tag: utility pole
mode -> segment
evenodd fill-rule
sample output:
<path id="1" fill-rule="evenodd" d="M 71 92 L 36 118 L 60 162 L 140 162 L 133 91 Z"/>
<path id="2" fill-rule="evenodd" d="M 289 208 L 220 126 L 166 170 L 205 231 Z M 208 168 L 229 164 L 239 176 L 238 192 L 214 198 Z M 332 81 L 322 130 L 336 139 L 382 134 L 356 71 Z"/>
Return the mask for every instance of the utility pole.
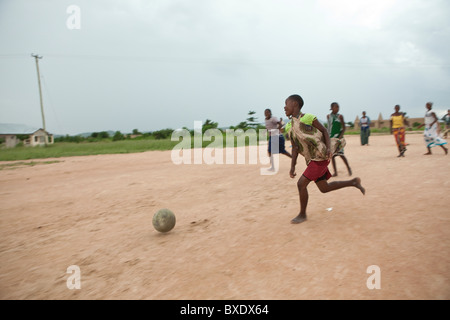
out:
<path id="1" fill-rule="evenodd" d="M 37 74 L 38 78 L 38 82 L 40 98 L 40 104 L 42 117 L 43 127 L 45 134 L 47 133 L 46 129 L 44 113 L 43 105 L 42 92 L 41 88 L 40 75 L 39 68 L 38 59 L 42 59 L 44 57 L 32 54 L 30 55 L 35 58 L 36 64 Z M 47 137 L 45 137 L 45 143 L 47 146 Z"/>

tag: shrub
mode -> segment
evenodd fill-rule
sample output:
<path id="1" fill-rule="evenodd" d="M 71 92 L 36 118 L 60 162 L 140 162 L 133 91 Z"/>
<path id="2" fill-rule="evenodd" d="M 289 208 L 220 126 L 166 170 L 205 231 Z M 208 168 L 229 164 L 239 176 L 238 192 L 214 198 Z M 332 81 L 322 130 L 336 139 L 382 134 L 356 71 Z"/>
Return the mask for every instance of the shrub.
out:
<path id="1" fill-rule="evenodd" d="M 115 141 L 125 140 L 125 136 L 119 131 L 116 131 L 114 135 L 112 140 Z"/>
<path id="2" fill-rule="evenodd" d="M 172 136 L 173 129 L 164 129 L 162 130 L 156 131 L 151 134 L 155 137 L 154 138 L 159 140 L 162 139 L 166 139 Z"/>

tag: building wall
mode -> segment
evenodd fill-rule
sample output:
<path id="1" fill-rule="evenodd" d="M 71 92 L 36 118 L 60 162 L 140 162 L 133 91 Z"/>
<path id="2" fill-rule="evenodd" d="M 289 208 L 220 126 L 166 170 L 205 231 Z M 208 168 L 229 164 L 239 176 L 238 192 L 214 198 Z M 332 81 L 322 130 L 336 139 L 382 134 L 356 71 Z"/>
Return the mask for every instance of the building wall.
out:
<path id="1" fill-rule="evenodd" d="M 36 132 L 29 134 L 29 138 L 23 141 L 24 146 L 39 146 L 49 144 L 53 144 L 54 140 L 53 135 L 49 134 L 45 131 L 39 128 Z M 15 146 L 22 141 L 16 137 L 19 134 L 8 134 L 0 134 L 0 137 L 5 139 L 5 146 L 8 148 L 16 147 Z"/>
<path id="2" fill-rule="evenodd" d="M 16 146 L 20 141 L 17 137 L 16 135 L 11 134 L 7 134 L 3 135 L 3 133 L 0 137 L 1 138 L 5 139 L 5 144 L 6 148 L 11 148 Z"/>
<path id="3" fill-rule="evenodd" d="M 41 129 L 38 130 L 32 134 L 30 134 L 30 137 L 24 141 L 24 145 L 29 146 L 36 146 L 41 145 L 52 144 L 54 143 L 53 136 L 54 135 L 50 135 L 45 131 Z"/>

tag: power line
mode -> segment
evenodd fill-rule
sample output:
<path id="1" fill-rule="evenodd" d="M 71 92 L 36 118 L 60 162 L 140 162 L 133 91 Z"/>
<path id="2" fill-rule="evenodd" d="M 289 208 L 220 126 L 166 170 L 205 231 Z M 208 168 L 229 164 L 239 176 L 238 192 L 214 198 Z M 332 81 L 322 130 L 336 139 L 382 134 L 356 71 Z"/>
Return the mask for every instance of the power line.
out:
<path id="1" fill-rule="evenodd" d="M 23 58 L 28 57 L 28 54 L 0 54 L 0 58 Z"/>
<path id="2" fill-rule="evenodd" d="M 380 68 L 384 67 L 391 68 L 450 68 L 450 63 L 442 62 L 437 63 L 433 62 L 416 62 L 412 61 L 408 63 L 385 62 L 329 61 L 331 60 L 283 59 L 265 59 L 243 58 L 221 57 L 178 57 L 156 56 L 139 56 L 117 55 L 87 54 L 61 54 L 49 53 L 45 56 L 57 59 L 95 60 L 112 61 L 138 62 L 153 63 L 188 64 L 225 65 L 249 65 L 268 66 L 311 67 L 348 68 Z M 22 54 L 0 54 L 0 59 L 6 59 L 21 58 L 27 56 Z"/>
<path id="3" fill-rule="evenodd" d="M 418 68 L 437 67 L 450 68 L 450 63 L 416 62 L 405 63 L 387 62 L 368 62 L 317 60 L 295 59 L 296 60 L 286 59 L 265 59 L 243 58 L 221 57 L 178 57 L 156 56 L 137 56 L 117 55 L 83 54 L 55 54 L 49 53 L 45 55 L 52 58 L 69 59 L 94 60 L 106 60 L 155 63 L 169 63 L 192 64 L 214 64 L 237 65 L 257 65 L 278 66 L 282 65 L 291 66 L 314 67 L 334 67 L 377 68 L 381 67 Z"/>

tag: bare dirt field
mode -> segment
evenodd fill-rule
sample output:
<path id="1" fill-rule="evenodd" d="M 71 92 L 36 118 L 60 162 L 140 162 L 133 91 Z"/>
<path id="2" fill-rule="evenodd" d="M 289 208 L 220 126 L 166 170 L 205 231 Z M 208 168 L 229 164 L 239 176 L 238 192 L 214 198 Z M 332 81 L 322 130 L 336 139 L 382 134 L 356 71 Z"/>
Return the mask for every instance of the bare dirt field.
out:
<path id="1" fill-rule="evenodd" d="M 345 152 L 353 171 L 353 177 L 359 176 L 366 191 L 365 197 L 357 188 L 346 188 L 322 195 L 313 182 L 309 187 L 308 221 L 299 225 L 290 225 L 290 220 L 298 214 L 299 204 L 296 179 L 289 179 L 290 158 L 280 156 L 280 171 L 274 175 L 261 175 L 262 164 L 173 164 L 170 151 L 63 158 L 33 166 L 22 165 L 4 166 L 0 172 L 0 299 L 225 299 L 288 300 L 317 299 L 450 299 L 450 214 L 448 198 L 450 187 L 450 156 L 445 156 L 441 147 L 434 148 L 432 157 L 423 155 L 426 151 L 421 134 L 407 134 L 406 141 L 410 144 L 405 158 L 398 158 L 393 136 L 371 136 L 370 146 L 360 147 L 359 136 L 346 136 L 347 144 Z M 153 214 L 160 208 L 169 208 L 176 213 L 177 223 L 173 230 L 165 234 L 157 232 L 152 225 Z M 71 274 L 66 271 L 72 265 L 79 266 L 81 289 L 68 289 L 67 282 Z M 368 289 L 368 266 L 379 266 L 380 289 Z M 337 159 L 339 176 L 329 181 L 350 179 L 341 159 Z M 299 156 L 297 171 L 299 178 L 306 165 Z"/>

